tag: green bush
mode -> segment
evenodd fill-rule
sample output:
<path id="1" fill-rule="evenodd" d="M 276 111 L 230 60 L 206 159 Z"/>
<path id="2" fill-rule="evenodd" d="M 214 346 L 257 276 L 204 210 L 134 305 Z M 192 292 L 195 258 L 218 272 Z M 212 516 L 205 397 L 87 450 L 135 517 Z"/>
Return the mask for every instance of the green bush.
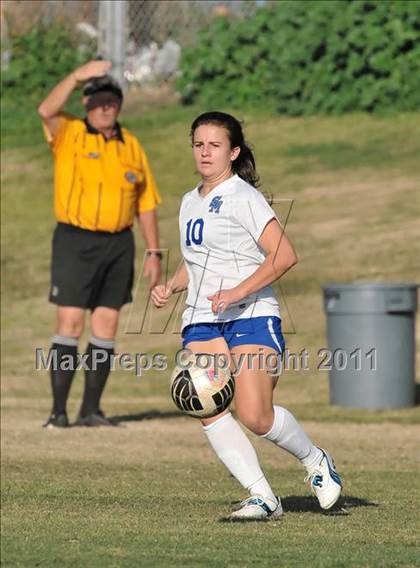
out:
<path id="1" fill-rule="evenodd" d="M 405 0 L 327 0 L 302 0 L 298 1 L 279 1 L 268 7 L 259 9 L 252 18 L 241 20 L 218 18 L 199 36 L 197 45 L 184 50 L 181 65 L 182 74 L 177 84 L 185 104 L 196 102 L 211 108 L 225 106 L 232 107 L 276 105 L 279 112 L 290 115 L 321 113 L 338 114 L 354 110 L 385 112 L 400 110 L 414 110 L 420 108 L 420 2 Z"/>
<path id="2" fill-rule="evenodd" d="M 28 127 L 37 120 L 36 111 L 36 105 L 46 96 L 50 89 L 75 68 L 90 58 L 91 54 L 88 50 L 78 47 L 77 39 L 73 33 L 63 25 L 57 24 L 48 27 L 38 24 L 25 34 L 11 38 L 12 57 L 9 68 L 1 73 L 3 134 Z"/>

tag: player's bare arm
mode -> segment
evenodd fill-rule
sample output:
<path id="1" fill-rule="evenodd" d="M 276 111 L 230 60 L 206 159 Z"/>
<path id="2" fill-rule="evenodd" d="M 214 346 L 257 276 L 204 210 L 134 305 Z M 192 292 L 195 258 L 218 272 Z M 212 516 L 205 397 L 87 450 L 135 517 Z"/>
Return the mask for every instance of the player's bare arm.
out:
<path id="1" fill-rule="evenodd" d="M 227 290 L 221 290 L 207 298 L 212 302 L 212 313 L 223 312 L 233 303 L 238 302 L 249 295 L 271 284 L 280 278 L 291 268 L 297 263 L 297 257 L 292 245 L 278 221 L 274 218 L 268 222 L 257 244 L 263 249 L 266 256 L 265 260 L 254 273 L 234 288 Z"/>
<path id="2" fill-rule="evenodd" d="M 187 289 L 189 281 L 189 277 L 185 262 L 183 261 L 180 265 L 172 278 L 168 281 L 168 285 L 171 289 L 173 293 L 178 293 L 183 291 Z"/>
<path id="3" fill-rule="evenodd" d="M 166 285 L 157 285 L 152 291 L 151 297 L 155 307 L 160 308 L 164 306 L 172 295 L 183 291 L 187 289 L 189 278 L 185 262 L 182 262 L 173 276 Z"/>
<path id="4" fill-rule="evenodd" d="M 103 61 L 93 60 L 77 68 L 60 82 L 53 89 L 41 103 L 38 108 L 38 114 L 46 125 L 53 137 L 57 132 L 59 121 L 59 115 L 72 92 L 77 87 L 78 83 L 82 83 L 94 77 L 102 77 L 108 72 L 112 65 L 111 61 Z"/>

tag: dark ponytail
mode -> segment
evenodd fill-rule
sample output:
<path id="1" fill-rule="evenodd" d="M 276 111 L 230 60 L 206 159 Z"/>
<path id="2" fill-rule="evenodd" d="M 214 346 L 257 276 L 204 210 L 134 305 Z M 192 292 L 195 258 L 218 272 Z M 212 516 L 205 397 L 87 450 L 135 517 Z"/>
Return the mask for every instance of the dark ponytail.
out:
<path id="1" fill-rule="evenodd" d="M 202 114 L 195 119 L 191 126 L 190 137 L 193 142 L 195 130 L 200 126 L 206 124 L 214 124 L 222 127 L 227 130 L 230 142 L 231 148 L 239 147 L 240 151 L 239 156 L 232 163 L 232 171 L 255 188 L 259 187 L 259 177 L 256 171 L 255 160 L 251 149 L 245 141 L 241 124 L 237 119 L 227 113 L 217 112 L 208 112 Z"/>
<path id="2" fill-rule="evenodd" d="M 254 187 L 258 188 L 260 184 L 260 179 L 257 173 L 256 169 L 255 160 L 252 152 L 249 146 L 244 142 L 241 147 L 241 151 L 236 159 L 232 164 L 232 171 L 235 173 L 245 181 Z"/>

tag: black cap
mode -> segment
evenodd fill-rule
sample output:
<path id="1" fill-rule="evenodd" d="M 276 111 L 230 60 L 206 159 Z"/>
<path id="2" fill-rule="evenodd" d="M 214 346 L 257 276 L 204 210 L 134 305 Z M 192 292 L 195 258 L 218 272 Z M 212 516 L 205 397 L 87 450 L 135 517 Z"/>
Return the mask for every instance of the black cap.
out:
<path id="1" fill-rule="evenodd" d="M 121 88 L 118 82 L 112 77 L 106 74 L 105 76 L 97 78 L 93 78 L 89 80 L 85 84 L 83 90 L 83 96 L 89 96 L 101 92 L 110 92 L 114 94 L 123 101 L 123 93 Z"/>

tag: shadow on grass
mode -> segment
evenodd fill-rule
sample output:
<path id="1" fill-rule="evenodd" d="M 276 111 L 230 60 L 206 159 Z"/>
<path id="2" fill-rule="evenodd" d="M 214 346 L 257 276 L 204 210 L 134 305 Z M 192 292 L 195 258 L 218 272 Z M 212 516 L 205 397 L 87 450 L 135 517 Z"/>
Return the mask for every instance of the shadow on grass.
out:
<path id="1" fill-rule="evenodd" d="M 289 496 L 281 499 L 284 512 L 310 512 L 327 515 L 342 515 L 349 514 L 350 509 L 362 507 L 377 507 L 380 506 L 376 503 L 365 499 L 352 496 L 342 496 L 334 507 L 330 510 L 326 511 L 321 509 L 317 500 L 311 496 Z"/>
<path id="2" fill-rule="evenodd" d="M 328 510 L 321 509 L 316 499 L 311 496 L 290 496 L 281 498 L 284 513 L 313 513 L 325 516 L 347 516 L 351 514 L 351 509 L 362 507 L 379 507 L 379 504 L 365 499 L 352 496 L 342 496 L 332 509 Z M 248 519 L 238 519 L 233 521 L 229 518 L 221 518 L 218 522 L 225 523 L 231 523 L 261 522 Z M 238 501 L 231 504 L 238 505 Z M 272 521 L 269 518 L 264 521 Z"/>
<path id="3" fill-rule="evenodd" d="M 117 424 L 125 422 L 134 422 L 147 420 L 160 419 L 166 419 L 179 418 L 184 416 L 181 412 L 177 411 L 167 411 L 163 412 L 159 410 L 152 410 L 146 412 L 134 414 L 120 415 L 116 415 L 108 418 L 113 422 Z"/>

